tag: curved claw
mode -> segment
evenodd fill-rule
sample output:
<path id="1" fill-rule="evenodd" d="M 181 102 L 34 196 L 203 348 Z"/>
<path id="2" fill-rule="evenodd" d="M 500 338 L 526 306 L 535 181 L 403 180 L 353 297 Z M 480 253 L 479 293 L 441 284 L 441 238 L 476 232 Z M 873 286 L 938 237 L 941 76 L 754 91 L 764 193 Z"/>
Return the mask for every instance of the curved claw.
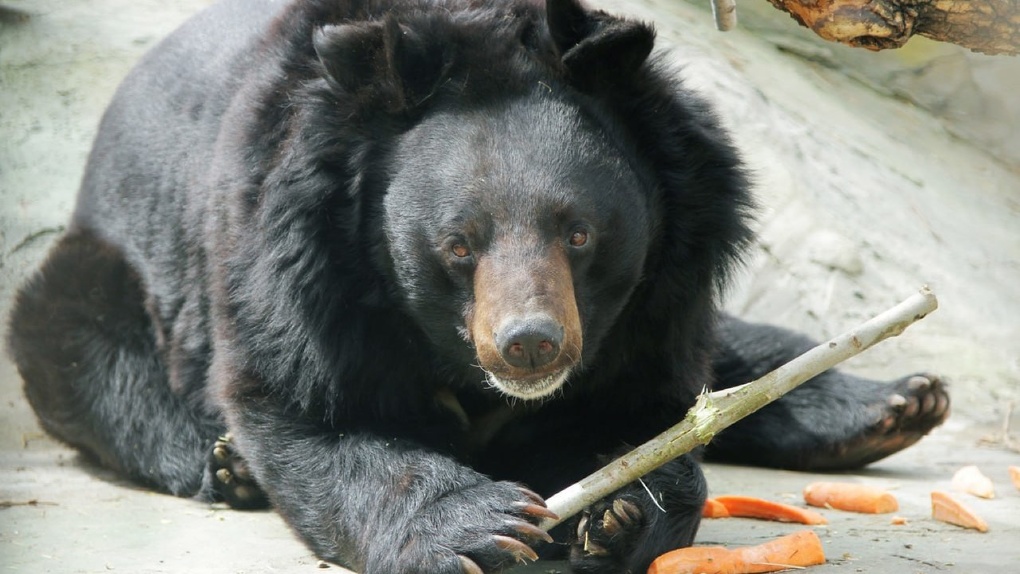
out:
<path id="1" fill-rule="evenodd" d="M 908 401 L 903 395 L 897 393 L 898 394 L 893 394 L 888 397 L 887 402 L 888 406 L 901 411 Z"/>
<path id="2" fill-rule="evenodd" d="M 911 399 L 913 400 L 909 400 L 902 412 L 905 418 L 911 418 L 915 417 L 918 413 L 920 408 L 920 403 L 915 399 Z"/>
<path id="3" fill-rule="evenodd" d="M 603 533 L 614 536 L 623 530 L 623 526 L 612 510 L 608 509 L 603 513 L 602 526 Z"/>
<path id="4" fill-rule="evenodd" d="M 921 375 L 913 375 L 907 382 L 907 386 L 909 390 L 916 391 L 925 388 L 930 387 L 932 383 L 931 379 L 929 377 Z"/>
<path id="5" fill-rule="evenodd" d="M 587 533 L 590 518 L 587 512 L 582 515 L 579 521 L 577 527 L 576 535 L 578 540 L 584 539 Z"/>
<path id="6" fill-rule="evenodd" d="M 217 461 L 221 463 L 226 462 L 229 457 L 229 453 L 225 447 L 218 443 L 213 450 L 213 454 Z"/>
<path id="7" fill-rule="evenodd" d="M 519 491 L 525 496 L 534 502 L 534 503 L 543 507 L 546 507 L 547 505 L 543 497 L 531 490 L 522 486 L 518 486 Z"/>
<path id="8" fill-rule="evenodd" d="M 460 561 L 462 570 L 464 574 L 484 574 L 484 572 L 478 564 L 471 559 L 463 555 L 456 555 Z"/>
<path id="9" fill-rule="evenodd" d="M 642 516 L 642 511 L 636 504 L 624 499 L 618 498 L 613 501 L 612 506 L 612 510 L 616 515 L 625 525 L 629 525 L 639 521 Z"/>
<path id="10" fill-rule="evenodd" d="M 544 506 L 522 502 L 517 504 L 519 511 L 524 514 L 540 518 L 547 518 L 555 520 L 559 520 L 559 516 Z"/>
<path id="11" fill-rule="evenodd" d="M 224 484 L 229 485 L 234 482 L 234 477 L 230 470 L 226 468 L 221 468 L 216 471 L 215 475 L 219 481 Z"/>
<path id="12" fill-rule="evenodd" d="M 933 411 L 933 416 L 940 418 L 945 418 L 948 412 L 949 408 L 949 399 L 948 395 L 941 395 L 938 399 L 938 403 L 934 412 Z"/>
<path id="13" fill-rule="evenodd" d="M 538 555 L 529 546 L 518 540 L 507 536 L 497 535 L 493 535 L 493 541 L 500 549 L 509 553 L 519 562 L 523 562 L 525 559 L 533 561 L 538 561 Z"/>
<path id="14" fill-rule="evenodd" d="M 522 535 L 527 537 L 534 538 L 550 543 L 554 541 L 550 534 L 544 530 L 528 522 L 520 521 L 513 521 L 509 526 Z"/>

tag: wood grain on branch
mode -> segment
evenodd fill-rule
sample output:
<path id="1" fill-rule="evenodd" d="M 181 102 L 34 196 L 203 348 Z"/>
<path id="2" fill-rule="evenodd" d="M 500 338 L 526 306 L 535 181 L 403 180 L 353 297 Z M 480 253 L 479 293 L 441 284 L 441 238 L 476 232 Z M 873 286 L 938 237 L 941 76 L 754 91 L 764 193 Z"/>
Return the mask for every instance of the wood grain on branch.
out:
<path id="1" fill-rule="evenodd" d="M 874 50 L 900 47 L 912 36 L 917 34 L 936 40 L 956 44 L 981 53 L 1017 55 L 1020 51 L 1020 0 L 769 0 L 776 8 L 790 13 L 794 19 L 826 40 Z"/>

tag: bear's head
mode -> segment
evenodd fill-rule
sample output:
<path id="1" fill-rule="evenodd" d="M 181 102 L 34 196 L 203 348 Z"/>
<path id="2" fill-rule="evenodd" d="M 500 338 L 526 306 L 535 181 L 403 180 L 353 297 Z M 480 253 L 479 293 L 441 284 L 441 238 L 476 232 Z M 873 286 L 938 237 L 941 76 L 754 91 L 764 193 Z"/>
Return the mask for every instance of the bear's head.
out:
<path id="1" fill-rule="evenodd" d="M 446 365 L 459 363 L 507 396 L 535 400 L 554 394 L 573 373 L 613 350 L 602 346 L 638 287 L 659 264 L 689 266 L 665 288 L 684 295 L 650 294 L 670 301 L 656 307 L 685 314 L 690 310 L 670 302 L 699 299 L 696 304 L 709 309 L 716 268 L 745 232 L 738 214 L 744 191 L 728 147 L 703 134 L 715 127 L 690 121 L 662 74 L 647 70 L 655 33 L 646 25 L 586 9 L 574 0 L 551 0 L 542 8 L 528 2 L 507 5 L 518 13 L 478 19 L 470 13 L 387 15 L 371 22 L 328 26 L 316 32 L 314 47 L 333 89 L 358 102 L 347 116 L 379 132 L 393 130 L 384 137 L 365 131 L 363 150 L 384 157 L 383 194 L 369 211 L 382 222 L 390 288 Z M 693 178 L 711 178 L 718 162 L 721 193 L 705 189 L 690 191 L 683 179 L 693 174 L 684 162 L 697 163 Z M 719 228 L 694 239 L 676 237 L 676 228 L 695 235 L 705 223 Z M 704 151 L 686 149 L 684 138 L 707 141 Z M 683 128 L 657 127 L 665 136 L 641 127 L 673 121 Z M 678 201 L 666 197 L 673 192 L 687 195 Z"/>
<path id="2" fill-rule="evenodd" d="M 386 229 L 397 278 L 417 319 L 441 346 L 448 347 L 455 343 L 441 337 L 453 325 L 474 350 L 475 358 L 464 358 L 483 369 L 490 384 L 506 394 L 523 399 L 539 398 L 554 392 L 581 361 L 586 347 L 594 350 L 642 276 L 653 223 L 644 186 L 621 150 L 577 106 L 555 100 L 540 87 L 534 93 L 481 109 L 431 114 L 404 136 L 395 154 L 395 170 L 385 202 Z"/>

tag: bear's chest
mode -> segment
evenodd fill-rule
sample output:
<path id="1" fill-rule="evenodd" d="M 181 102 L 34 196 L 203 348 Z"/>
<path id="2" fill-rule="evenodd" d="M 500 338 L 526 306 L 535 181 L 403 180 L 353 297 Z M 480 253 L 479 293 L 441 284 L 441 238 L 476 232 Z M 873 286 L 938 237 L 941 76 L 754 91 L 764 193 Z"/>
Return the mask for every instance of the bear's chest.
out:
<path id="1" fill-rule="evenodd" d="M 447 387 L 438 389 L 435 396 L 436 404 L 445 415 L 451 418 L 456 428 L 456 439 L 457 447 L 464 455 L 471 456 L 486 449 L 501 433 L 515 422 L 534 413 L 537 407 L 525 404 L 511 404 L 502 399 L 496 400 L 481 397 L 472 393 L 458 393 Z"/>

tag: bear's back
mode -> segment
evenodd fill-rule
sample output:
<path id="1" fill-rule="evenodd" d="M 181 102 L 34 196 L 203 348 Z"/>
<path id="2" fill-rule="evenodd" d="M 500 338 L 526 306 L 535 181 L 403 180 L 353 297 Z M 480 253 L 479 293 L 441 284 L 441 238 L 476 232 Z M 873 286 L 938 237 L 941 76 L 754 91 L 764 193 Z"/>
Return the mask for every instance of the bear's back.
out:
<path id="1" fill-rule="evenodd" d="M 116 244 L 122 244 L 130 227 L 139 221 L 113 220 L 93 221 L 97 215 L 122 211 L 125 207 L 137 217 L 158 212 L 164 218 L 173 211 L 158 208 L 158 202 L 176 202 L 174 192 L 190 187 L 206 168 L 219 131 L 219 122 L 253 62 L 260 36 L 284 3 L 271 0 L 225 0 L 198 14 L 152 49 L 126 77 L 103 116 L 84 176 L 75 215 L 75 223 L 104 231 Z"/>

